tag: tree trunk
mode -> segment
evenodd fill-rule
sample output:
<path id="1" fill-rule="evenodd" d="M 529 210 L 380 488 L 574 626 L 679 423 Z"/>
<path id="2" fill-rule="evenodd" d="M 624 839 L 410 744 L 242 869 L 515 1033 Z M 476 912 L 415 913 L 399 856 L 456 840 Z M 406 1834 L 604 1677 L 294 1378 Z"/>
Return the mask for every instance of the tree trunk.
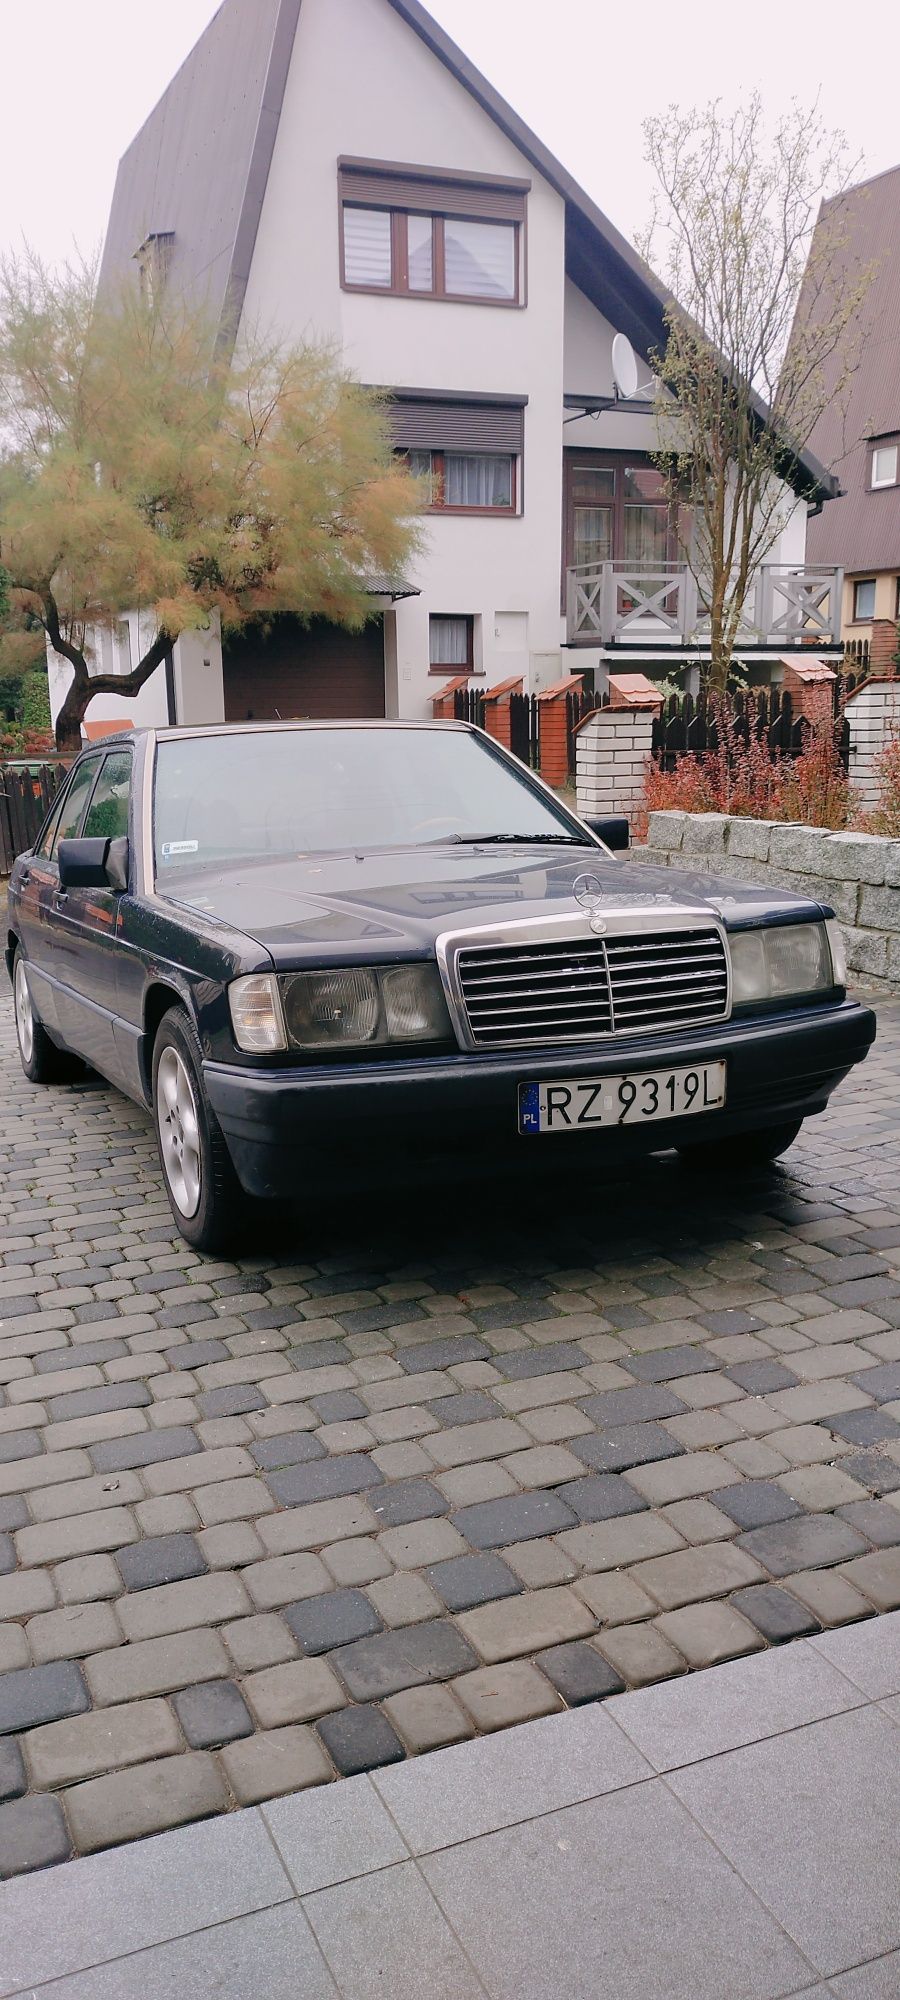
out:
<path id="1" fill-rule="evenodd" d="M 83 677 L 76 672 L 57 716 L 55 728 L 56 745 L 58 753 L 70 757 L 78 756 L 82 746 L 81 724 L 94 691 L 89 676 Z"/>
<path id="2" fill-rule="evenodd" d="M 73 666 L 73 677 L 57 717 L 56 728 L 56 742 L 59 753 L 76 756 L 81 748 L 81 725 L 90 703 L 97 693 L 110 693 L 127 700 L 137 695 L 170 650 L 172 642 L 167 632 L 158 633 L 149 649 L 130 674 L 122 676 L 90 674 L 84 655 L 62 638 L 57 624 L 56 633 L 50 632 L 53 648 Z"/>

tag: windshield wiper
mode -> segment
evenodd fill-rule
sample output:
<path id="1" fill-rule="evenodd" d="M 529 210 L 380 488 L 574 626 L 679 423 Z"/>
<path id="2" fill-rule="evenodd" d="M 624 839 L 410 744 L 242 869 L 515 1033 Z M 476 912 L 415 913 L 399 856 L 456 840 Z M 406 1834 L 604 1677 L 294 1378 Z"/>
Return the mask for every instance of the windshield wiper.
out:
<path id="1" fill-rule="evenodd" d="M 542 834 L 534 833 L 513 834 L 501 833 L 491 833 L 475 836 L 455 834 L 429 844 L 440 845 L 449 844 L 482 846 L 492 844 L 516 845 L 523 844 L 547 844 L 588 845 L 576 836 L 559 833 Z"/>

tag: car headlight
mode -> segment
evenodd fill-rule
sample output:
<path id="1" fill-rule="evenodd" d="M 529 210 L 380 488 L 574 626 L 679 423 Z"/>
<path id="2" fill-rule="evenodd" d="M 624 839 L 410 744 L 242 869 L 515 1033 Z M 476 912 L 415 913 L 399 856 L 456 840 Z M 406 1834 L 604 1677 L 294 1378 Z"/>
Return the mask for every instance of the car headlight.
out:
<path id="1" fill-rule="evenodd" d="M 281 995 L 288 1040 L 292 1047 L 308 1051 L 332 1047 L 359 1047 L 383 1045 L 394 1042 L 424 1042 L 449 1039 L 451 1030 L 439 974 L 435 964 L 424 963 L 382 968 L 356 967 L 287 975 L 281 979 Z"/>
<path id="2" fill-rule="evenodd" d="M 810 922 L 796 925 L 775 926 L 733 934 L 730 939 L 732 970 L 732 1002 L 736 1005 L 795 997 L 832 989 L 845 983 L 845 968 L 841 965 L 839 937 L 832 946 L 830 933 L 832 927 L 824 923 Z"/>
<path id="3" fill-rule="evenodd" d="M 228 997 L 235 1043 L 246 1052 L 263 1053 L 287 1049 L 287 1042 L 277 978 L 271 974 L 243 976 L 228 986 Z"/>

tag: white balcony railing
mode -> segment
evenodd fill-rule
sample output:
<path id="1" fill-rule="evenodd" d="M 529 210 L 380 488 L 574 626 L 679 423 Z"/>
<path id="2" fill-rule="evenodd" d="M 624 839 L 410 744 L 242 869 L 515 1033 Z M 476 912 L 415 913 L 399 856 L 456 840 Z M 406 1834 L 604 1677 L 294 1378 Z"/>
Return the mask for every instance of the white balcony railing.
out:
<path id="1" fill-rule="evenodd" d="M 709 647 L 709 614 L 705 594 L 687 564 L 631 564 L 621 559 L 575 567 L 567 570 L 567 637 L 569 644 L 603 646 L 621 643 L 651 642 L 666 647 Z M 823 564 L 795 566 L 768 564 L 759 566 L 744 609 L 740 637 L 745 644 L 836 644 L 840 637 L 843 572 Z"/>

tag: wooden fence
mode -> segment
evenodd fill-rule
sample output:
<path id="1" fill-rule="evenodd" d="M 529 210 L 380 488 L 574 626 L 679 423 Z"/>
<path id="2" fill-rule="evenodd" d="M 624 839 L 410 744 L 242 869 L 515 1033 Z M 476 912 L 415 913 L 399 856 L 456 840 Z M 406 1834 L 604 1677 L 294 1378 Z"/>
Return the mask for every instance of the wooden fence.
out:
<path id="1" fill-rule="evenodd" d="M 731 698 L 730 707 L 736 738 L 747 747 L 751 741 L 766 742 L 770 749 L 791 757 L 801 754 L 809 727 L 795 710 L 790 694 L 780 686 L 737 694 Z M 667 698 L 652 727 L 652 753 L 655 761 L 662 770 L 673 770 L 678 757 L 687 753 L 699 757 L 718 748 L 719 738 L 715 701 L 702 693 L 696 697 L 681 693 Z M 845 769 L 849 767 L 850 731 L 843 704 L 856 678 L 849 676 L 835 684 L 835 725 L 837 746 Z"/>
<path id="2" fill-rule="evenodd" d="M 0 766 L 0 877 L 9 875 L 16 856 L 32 846 L 61 783 L 66 774 L 66 767 L 60 763 L 42 765 L 29 770 L 17 770 Z"/>

